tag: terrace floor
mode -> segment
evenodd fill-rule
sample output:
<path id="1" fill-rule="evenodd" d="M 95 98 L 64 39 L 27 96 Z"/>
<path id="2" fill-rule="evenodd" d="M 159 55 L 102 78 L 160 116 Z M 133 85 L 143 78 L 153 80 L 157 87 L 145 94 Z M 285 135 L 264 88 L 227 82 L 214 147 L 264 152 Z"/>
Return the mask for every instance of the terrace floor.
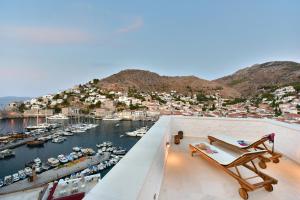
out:
<path id="1" fill-rule="evenodd" d="M 235 200 L 241 199 L 238 192 L 240 186 L 237 181 L 222 170 L 196 154 L 192 157 L 189 151 L 188 144 L 195 143 L 203 141 L 207 141 L 206 138 L 199 138 L 185 137 L 178 146 L 173 144 L 170 146 L 165 170 L 165 174 L 159 196 L 160 200 L 186 199 L 191 200 L 226 200 L 230 199 Z M 262 188 L 249 193 L 249 199 L 266 200 L 276 200 L 299 199 L 300 195 L 300 165 L 285 157 L 282 157 L 279 164 L 267 163 L 268 169 L 260 170 L 278 180 L 278 184 L 274 186 L 273 192 L 267 192 Z M 246 175 L 247 171 L 242 171 L 242 175 Z M 228 150 L 233 154 L 237 154 L 232 151 Z M 220 148 L 225 148 L 219 145 L 218 145 Z"/>

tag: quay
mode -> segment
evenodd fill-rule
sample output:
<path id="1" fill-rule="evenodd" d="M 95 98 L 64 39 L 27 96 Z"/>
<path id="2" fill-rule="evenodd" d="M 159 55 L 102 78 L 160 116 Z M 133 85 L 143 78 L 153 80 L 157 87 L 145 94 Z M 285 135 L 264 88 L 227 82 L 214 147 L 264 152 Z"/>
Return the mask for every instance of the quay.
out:
<path id="1" fill-rule="evenodd" d="M 4 187 L 0 188 L 0 198 L 1 200 L 1 195 L 31 189 L 43 186 L 50 182 L 52 182 L 61 178 L 68 176 L 72 174 L 83 170 L 91 166 L 96 165 L 100 163 L 109 159 L 111 153 L 105 152 L 104 155 L 99 155 L 84 157 L 84 160 L 79 161 L 80 159 L 77 160 L 69 163 L 62 167 L 55 168 L 42 173 L 37 175 L 37 179 L 33 182 L 29 182 L 28 179 L 21 180 L 19 181 Z"/>
<path id="2" fill-rule="evenodd" d="M 32 141 L 38 138 L 43 136 L 47 136 L 53 134 L 51 131 L 49 132 L 47 132 L 39 135 L 33 136 L 26 138 L 23 139 L 19 141 L 17 141 L 13 143 L 6 144 L 2 146 L 0 146 L 0 151 L 7 149 L 11 149 L 24 145 L 28 142 Z"/>

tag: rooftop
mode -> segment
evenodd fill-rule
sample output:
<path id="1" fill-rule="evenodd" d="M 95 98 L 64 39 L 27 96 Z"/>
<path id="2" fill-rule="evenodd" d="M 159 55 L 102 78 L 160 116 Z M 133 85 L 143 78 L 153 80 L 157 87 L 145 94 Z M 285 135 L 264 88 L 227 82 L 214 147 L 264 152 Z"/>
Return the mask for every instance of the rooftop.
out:
<path id="1" fill-rule="evenodd" d="M 275 142 L 277 151 L 284 155 L 279 164 L 268 163 L 268 167 L 262 171 L 278 180 L 278 184 L 274 186 L 274 191 L 270 192 L 260 189 L 249 193 L 249 199 L 297 199 L 300 195 L 300 149 L 299 145 L 300 137 L 300 126 L 266 119 L 241 119 L 169 116 L 163 116 L 148 132 L 128 153 L 85 197 L 86 200 L 99 199 L 125 200 L 130 199 L 152 200 L 163 199 L 241 199 L 238 192 L 240 186 L 237 181 L 223 171 L 208 162 L 198 155 L 191 156 L 188 148 L 188 144 L 200 141 L 206 141 L 207 136 L 211 134 L 219 134 L 237 137 L 246 140 L 253 140 L 261 137 L 267 134 L 275 132 L 276 136 Z M 180 129 L 184 132 L 184 138 L 179 145 L 174 145 L 172 138 Z M 236 154 L 236 152 L 226 149 L 231 154 Z"/>
<path id="2" fill-rule="evenodd" d="M 196 154 L 192 157 L 189 151 L 188 144 L 205 141 L 209 141 L 205 138 L 185 137 L 182 141 L 180 145 L 171 145 L 167 159 L 164 177 L 160 191 L 159 200 L 178 199 L 182 199 L 197 200 L 201 199 L 210 200 L 216 200 L 241 199 L 237 190 L 241 187 L 236 180 L 212 164 Z M 297 199 L 300 195 L 300 165 L 286 157 L 282 157 L 280 164 L 268 163 L 267 169 L 261 171 L 278 179 L 278 184 L 274 186 L 273 192 L 266 192 L 263 188 L 249 193 L 249 199 L 269 200 L 284 199 Z M 227 148 L 226 151 L 232 154 L 237 154 Z M 244 171 L 243 175 L 248 175 L 246 171 Z M 222 146 L 218 145 L 218 147 L 225 149 Z"/>

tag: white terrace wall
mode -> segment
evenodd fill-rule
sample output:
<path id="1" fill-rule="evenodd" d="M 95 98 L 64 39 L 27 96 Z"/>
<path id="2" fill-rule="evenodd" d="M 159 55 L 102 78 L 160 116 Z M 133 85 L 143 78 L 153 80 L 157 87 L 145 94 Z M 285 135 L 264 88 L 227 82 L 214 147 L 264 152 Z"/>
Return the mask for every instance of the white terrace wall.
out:
<path id="1" fill-rule="evenodd" d="M 166 143 L 170 141 L 171 134 L 175 134 L 180 130 L 184 131 L 184 136 L 199 137 L 206 137 L 210 134 L 223 134 L 235 136 L 247 139 L 255 139 L 272 132 L 276 132 L 276 149 L 300 164 L 300 130 L 299 126 L 282 123 L 271 120 L 257 119 L 241 119 L 219 118 L 205 118 L 193 117 L 171 116 L 163 116 L 148 132 L 126 155 L 94 188 L 90 191 L 84 199 L 87 200 L 96 200 L 100 199 L 111 200 L 154 200 L 158 197 L 164 174 L 164 169 L 167 156 L 167 148 Z"/>
<path id="2" fill-rule="evenodd" d="M 275 133 L 275 149 L 296 162 L 300 163 L 300 126 L 266 119 L 253 119 L 217 118 L 210 118 L 188 117 L 177 116 L 171 118 L 171 128 L 172 134 L 176 134 L 180 130 L 182 130 L 186 136 L 199 137 L 206 137 L 210 134 L 222 134 L 229 135 L 237 137 L 244 139 L 258 139 L 263 136 L 270 133 Z"/>
<path id="3" fill-rule="evenodd" d="M 84 199 L 87 200 L 96 200 L 100 199 L 111 200 L 134 200 L 138 199 L 143 200 L 154 200 L 158 198 L 158 196 L 163 178 L 164 168 L 167 156 L 167 147 L 166 143 L 169 142 L 170 136 L 170 118 L 166 117 L 162 117 L 147 133 L 126 155 L 91 191 L 87 195 Z"/>

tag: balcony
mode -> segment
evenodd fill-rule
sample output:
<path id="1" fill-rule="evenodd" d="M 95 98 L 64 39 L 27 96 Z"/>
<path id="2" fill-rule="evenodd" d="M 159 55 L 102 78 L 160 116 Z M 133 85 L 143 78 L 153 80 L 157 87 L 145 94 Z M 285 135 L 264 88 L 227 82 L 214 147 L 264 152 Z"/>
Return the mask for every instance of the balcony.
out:
<path id="1" fill-rule="evenodd" d="M 128 153 L 92 190 L 85 198 L 86 200 L 95 199 L 111 199 L 115 200 L 136 199 L 146 200 L 187 199 L 241 199 L 238 192 L 240 186 L 236 180 L 199 156 L 191 156 L 188 148 L 188 144 L 202 141 L 207 141 L 207 135 L 212 134 L 224 134 L 239 137 L 246 139 L 255 139 L 272 132 L 276 132 L 275 149 L 284 155 L 279 164 L 268 163 L 268 168 L 262 171 L 278 180 L 278 184 L 274 186 L 274 191 L 270 192 L 260 189 L 249 193 L 249 199 L 260 199 L 264 200 L 285 199 L 297 199 L 300 195 L 300 149 L 299 145 L 300 139 L 300 127 L 296 125 L 287 124 L 271 120 L 261 119 L 239 119 L 217 118 L 204 118 L 173 116 L 160 117 L 161 118 L 149 131 Z M 180 129 L 184 132 L 184 138 L 179 145 L 174 145 L 172 139 L 172 135 L 177 133 Z M 236 151 L 225 149 L 232 154 L 236 154 Z"/>

